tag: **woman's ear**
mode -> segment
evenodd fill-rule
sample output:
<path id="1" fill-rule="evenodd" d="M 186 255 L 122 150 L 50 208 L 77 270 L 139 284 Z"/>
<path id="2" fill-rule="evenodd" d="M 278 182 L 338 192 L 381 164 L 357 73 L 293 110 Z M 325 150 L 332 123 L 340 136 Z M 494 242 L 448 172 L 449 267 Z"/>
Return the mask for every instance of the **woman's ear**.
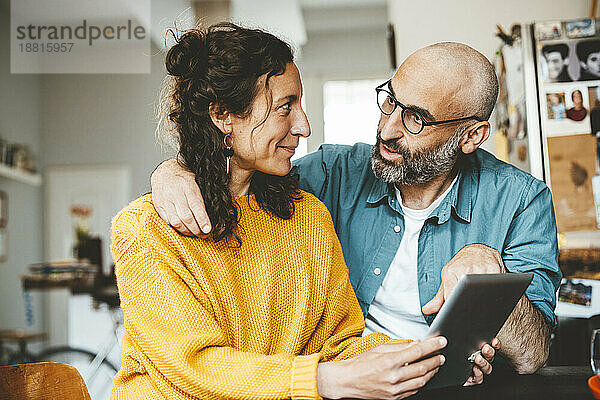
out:
<path id="1" fill-rule="evenodd" d="M 467 129 L 465 133 L 462 137 L 459 144 L 463 153 L 467 154 L 471 153 L 481 146 L 488 138 L 490 134 L 490 125 L 488 121 L 483 121 L 475 124 Z"/>
<path id="2" fill-rule="evenodd" d="M 232 133 L 232 121 L 231 114 L 227 111 L 221 111 L 219 106 L 212 102 L 209 106 L 209 114 L 213 123 L 225 134 L 229 134 Z"/>

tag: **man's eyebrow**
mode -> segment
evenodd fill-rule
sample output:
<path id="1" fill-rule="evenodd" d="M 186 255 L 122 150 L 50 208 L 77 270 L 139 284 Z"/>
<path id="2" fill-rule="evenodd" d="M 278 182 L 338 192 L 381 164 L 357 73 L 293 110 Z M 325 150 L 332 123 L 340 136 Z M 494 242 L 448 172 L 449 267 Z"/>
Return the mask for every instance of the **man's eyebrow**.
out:
<path id="1" fill-rule="evenodd" d="M 406 107 L 416 111 L 423 117 L 430 122 L 434 122 L 436 120 L 435 119 L 431 113 L 426 109 L 416 105 L 407 104 Z M 396 99 L 396 95 L 390 81 L 387 86 L 390 91 L 394 97 Z"/>

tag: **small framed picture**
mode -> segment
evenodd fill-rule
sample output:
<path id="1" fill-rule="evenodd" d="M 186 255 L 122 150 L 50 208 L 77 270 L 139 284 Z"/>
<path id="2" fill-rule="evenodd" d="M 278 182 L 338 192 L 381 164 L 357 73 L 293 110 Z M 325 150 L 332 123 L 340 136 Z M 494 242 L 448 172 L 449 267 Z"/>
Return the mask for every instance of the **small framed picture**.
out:
<path id="1" fill-rule="evenodd" d="M 0 262 L 3 262 L 7 260 L 8 256 L 8 243 L 7 230 L 4 228 L 0 228 Z"/>
<path id="2" fill-rule="evenodd" d="M 562 27 L 560 21 L 553 21 L 555 22 L 550 22 L 536 23 L 535 26 L 536 33 L 536 37 L 539 41 L 546 40 L 560 39 L 562 35 Z"/>
<path id="3" fill-rule="evenodd" d="M 8 220 L 8 197 L 5 191 L 0 191 L 0 228 L 4 228 L 7 226 Z"/>
<path id="4" fill-rule="evenodd" d="M 576 38 L 594 36 L 596 32 L 595 25 L 595 20 L 591 18 L 582 19 L 580 20 L 565 22 L 567 37 L 572 38 Z"/>

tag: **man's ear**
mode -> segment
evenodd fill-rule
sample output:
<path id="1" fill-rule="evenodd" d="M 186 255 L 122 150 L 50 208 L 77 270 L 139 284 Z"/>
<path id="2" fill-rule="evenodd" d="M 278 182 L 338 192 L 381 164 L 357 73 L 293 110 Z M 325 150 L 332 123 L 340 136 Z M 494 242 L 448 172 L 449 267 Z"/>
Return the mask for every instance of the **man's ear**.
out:
<path id="1" fill-rule="evenodd" d="M 209 114 L 213 123 L 221 130 L 224 134 L 228 134 L 232 133 L 232 120 L 231 115 L 227 110 L 222 111 L 218 105 L 212 102 L 209 106 Z"/>
<path id="2" fill-rule="evenodd" d="M 468 154 L 473 152 L 483 144 L 488 138 L 490 134 L 490 125 L 488 121 L 483 121 L 475 124 L 467 129 L 460 140 L 459 145 L 463 153 Z"/>

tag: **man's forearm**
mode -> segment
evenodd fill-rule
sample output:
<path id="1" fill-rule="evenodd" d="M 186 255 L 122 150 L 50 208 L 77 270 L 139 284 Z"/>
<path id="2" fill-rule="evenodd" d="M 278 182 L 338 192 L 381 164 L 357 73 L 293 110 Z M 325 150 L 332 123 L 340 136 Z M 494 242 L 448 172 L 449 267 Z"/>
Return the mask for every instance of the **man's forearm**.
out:
<path id="1" fill-rule="evenodd" d="M 548 357 L 551 333 L 551 329 L 540 310 L 534 305 L 529 300 L 524 294 L 500 331 L 498 336 L 501 341 L 502 345 L 500 352 L 512 365 L 519 374 L 531 374 L 544 365 Z"/>

